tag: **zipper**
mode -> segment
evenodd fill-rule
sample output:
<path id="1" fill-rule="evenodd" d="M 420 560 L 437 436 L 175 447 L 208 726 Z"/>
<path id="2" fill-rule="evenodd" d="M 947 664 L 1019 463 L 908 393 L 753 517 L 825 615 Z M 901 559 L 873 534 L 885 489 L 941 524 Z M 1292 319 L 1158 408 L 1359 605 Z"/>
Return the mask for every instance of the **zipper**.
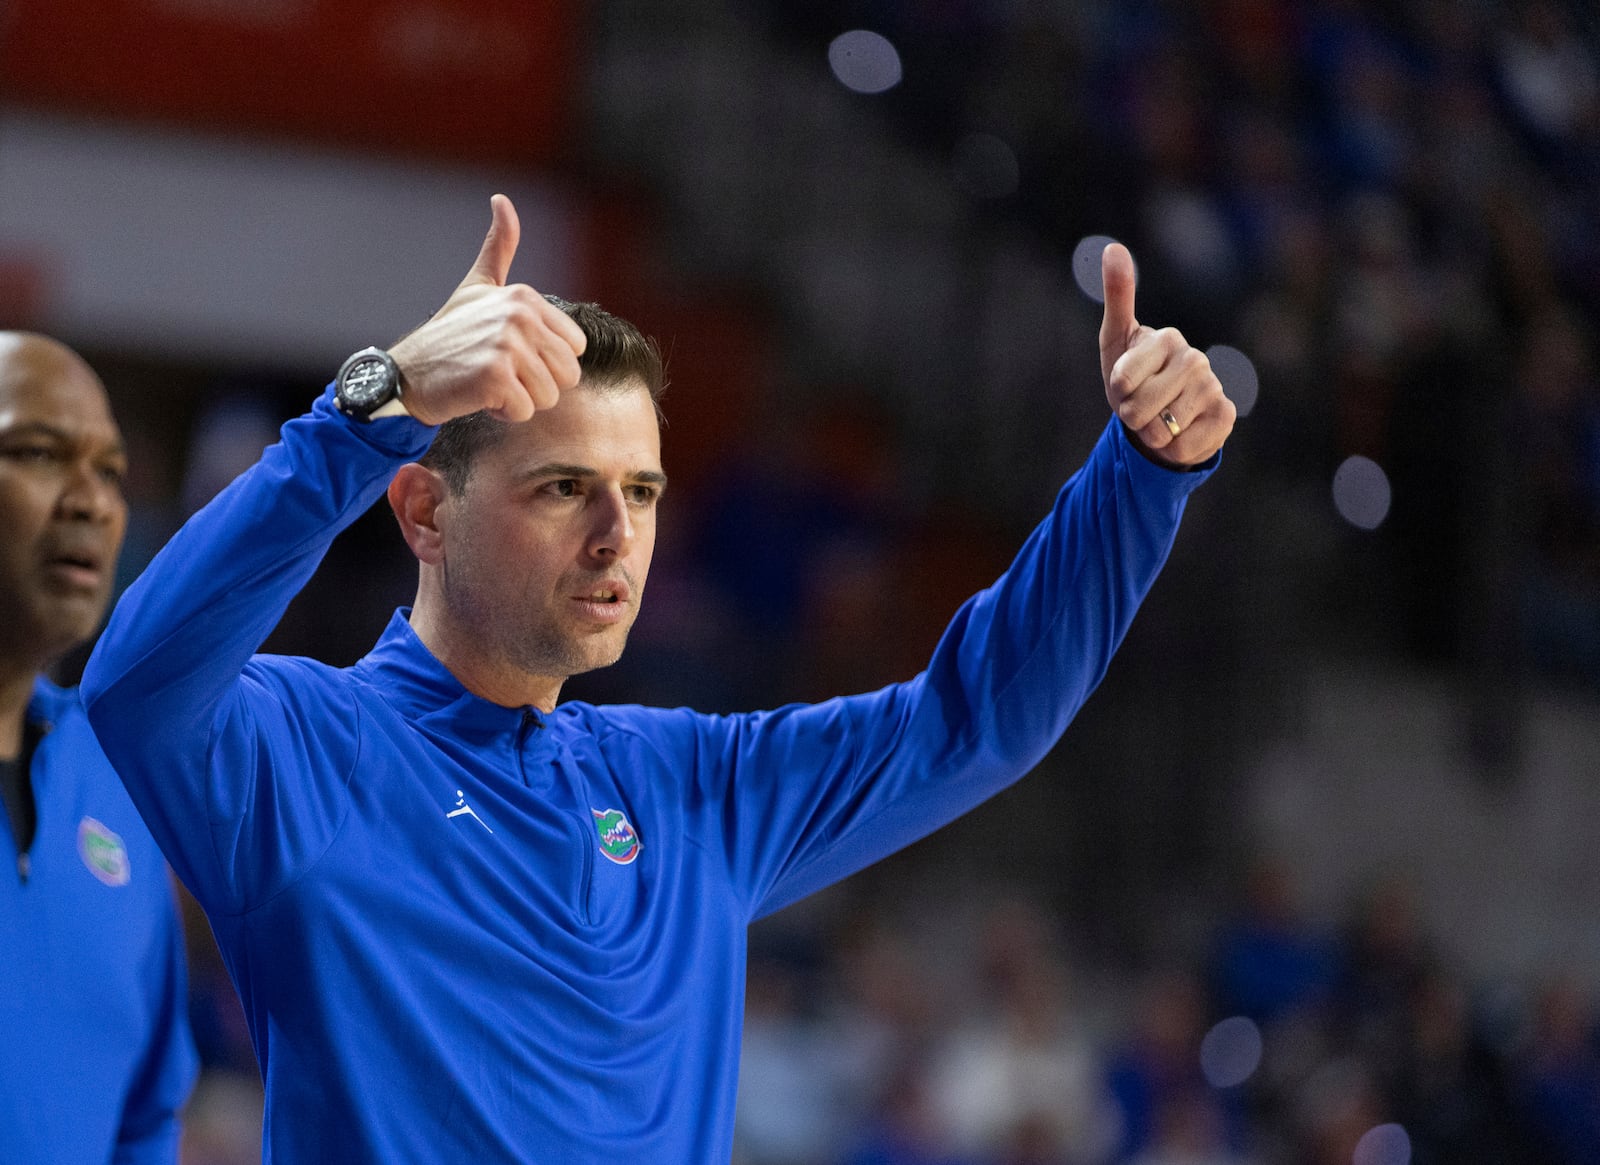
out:
<path id="1" fill-rule="evenodd" d="M 579 821 L 579 849 L 582 856 L 579 910 L 580 919 L 584 925 L 592 926 L 594 922 L 594 849 L 597 844 L 597 838 L 591 815 Z M 581 804 L 578 812 L 588 815 L 588 809 Z"/>
<path id="2" fill-rule="evenodd" d="M 32 800 L 33 824 L 32 835 L 24 841 L 27 847 L 18 850 L 16 864 L 19 881 L 26 888 L 31 878 L 31 846 L 37 842 L 41 832 L 42 809 L 32 774 L 35 762 L 48 744 L 47 739 L 54 730 L 54 722 L 44 719 L 24 719 L 24 746 L 22 755 L 28 762 L 21 775 L 24 793 Z M 9 832 L 9 816 L 0 809 L 0 828 Z"/>
<path id="3" fill-rule="evenodd" d="M 530 784 L 526 768 L 525 751 L 530 730 L 544 730 L 544 721 L 532 708 L 523 708 L 516 746 L 519 774 L 525 787 L 529 788 Z"/>
<path id="4" fill-rule="evenodd" d="M 576 904 L 579 919 L 584 926 L 595 926 L 597 915 L 595 895 L 596 855 L 599 839 L 592 807 L 593 803 L 583 772 L 565 741 L 559 743 L 555 763 L 561 777 L 557 787 L 563 790 L 562 796 L 570 806 L 570 817 L 576 823 L 580 864 L 579 900 Z"/>
<path id="5" fill-rule="evenodd" d="M 557 780 L 551 786 L 551 805 L 556 806 L 556 791 L 564 786 L 567 794 L 575 803 L 573 810 L 557 809 L 573 828 L 580 864 L 578 899 L 573 905 L 582 925 L 592 926 L 595 920 L 594 897 L 595 849 L 599 843 L 591 811 L 588 805 L 578 767 L 564 743 L 557 743 L 558 753 L 552 760 L 557 771 L 566 778 L 564 782 Z M 531 732 L 545 730 L 546 724 L 541 715 L 532 708 L 524 708 L 517 736 L 518 768 L 525 787 L 531 787 L 526 768 L 526 745 Z"/>

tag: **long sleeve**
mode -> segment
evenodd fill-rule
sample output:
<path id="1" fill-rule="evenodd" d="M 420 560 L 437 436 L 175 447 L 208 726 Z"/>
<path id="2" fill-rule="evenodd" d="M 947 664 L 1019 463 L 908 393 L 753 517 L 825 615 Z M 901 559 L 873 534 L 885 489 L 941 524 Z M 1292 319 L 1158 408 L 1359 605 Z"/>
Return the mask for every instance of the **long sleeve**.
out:
<path id="1" fill-rule="evenodd" d="M 1021 777 L 1052 747 L 1099 681 L 1169 553 L 1189 493 L 1208 477 L 1214 462 L 1193 473 L 1176 473 L 1143 459 L 1113 419 L 1084 466 L 1064 486 L 1051 513 L 1031 535 L 1004 576 L 965 604 L 952 621 L 922 675 L 878 692 L 746 716 L 664 718 L 659 726 L 691 757 L 701 795 L 719 814 L 709 827 L 727 845 L 737 882 L 747 889 L 752 916 L 767 913 L 860 869 L 949 822 Z"/>
<path id="2" fill-rule="evenodd" d="M 433 430 L 403 416 L 361 426 L 335 411 L 330 387 L 307 415 L 288 422 L 263 458 L 187 522 L 121 599 L 85 670 L 81 690 L 93 726 L 139 809 L 179 874 L 209 909 L 239 912 L 295 875 L 337 831 L 343 791 L 337 787 L 291 787 L 285 783 L 332 771 L 348 774 L 354 735 L 308 734 L 306 711 L 318 702 L 319 690 L 250 664 L 252 656 L 320 562 L 334 537 L 379 498 L 398 465 L 425 452 Z M 353 707 L 319 708 L 312 722 L 325 724 L 358 715 Z M 303 764 L 312 751 L 331 763 Z"/>

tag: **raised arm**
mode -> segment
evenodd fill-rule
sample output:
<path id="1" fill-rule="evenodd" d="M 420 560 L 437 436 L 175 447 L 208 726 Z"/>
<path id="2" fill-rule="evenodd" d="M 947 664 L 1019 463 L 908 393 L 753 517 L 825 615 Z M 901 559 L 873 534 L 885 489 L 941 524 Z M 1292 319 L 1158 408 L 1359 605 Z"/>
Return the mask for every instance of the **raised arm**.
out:
<path id="1" fill-rule="evenodd" d="M 1207 361 L 1173 329 L 1153 330 L 1136 321 L 1132 258 L 1115 244 L 1102 259 L 1107 295 L 1100 340 L 1105 395 L 1116 412 L 1084 467 L 1065 484 L 1050 515 L 1034 530 L 1005 575 L 959 610 L 922 675 L 878 692 L 744 717 L 678 720 L 718 816 L 708 824 L 717 836 L 732 839 L 731 861 L 748 891 L 752 916 L 774 910 L 877 860 L 955 818 L 1024 775 L 1052 747 L 1101 677 L 1169 553 L 1188 494 L 1207 476 L 1236 415 Z"/>
<path id="2" fill-rule="evenodd" d="M 207 905 L 235 909 L 318 854 L 340 821 L 344 788 L 289 787 L 317 772 L 348 771 L 338 750 L 354 741 L 300 730 L 307 717 L 329 725 L 357 715 L 354 708 L 320 707 L 309 669 L 289 684 L 282 671 L 254 665 L 252 657 L 321 560 L 334 537 L 380 497 L 399 466 L 425 453 L 438 422 L 486 407 L 510 419 L 526 419 L 577 381 L 584 336 L 569 319 L 530 287 L 506 282 L 520 231 L 510 200 L 494 197 L 492 225 L 469 272 L 438 312 L 390 351 L 401 373 L 403 415 L 358 422 L 336 409 L 331 385 L 307 415 L 290 421 L 262 459 L 185 524 L 120 601 L 88 664 L 80 687 L 93 727 L 152 831 L 183 879 Z M 300 764 L 309 749 L 321 750 L 323 765 Z"/>

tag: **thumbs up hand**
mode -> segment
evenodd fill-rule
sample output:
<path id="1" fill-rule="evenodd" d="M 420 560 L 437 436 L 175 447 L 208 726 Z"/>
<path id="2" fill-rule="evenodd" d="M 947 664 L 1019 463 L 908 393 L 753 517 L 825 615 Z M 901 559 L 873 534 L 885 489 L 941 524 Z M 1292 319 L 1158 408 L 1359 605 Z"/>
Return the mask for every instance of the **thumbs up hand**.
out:
<path id="1" fill-rule="evenodd" d="M 1237 408 L 1226 396 L 1204 353 L 1190 345 L 1173 327 L 1156 330 L 1139 323 L 1135 315 L 1135 275 L 1131 255 L 1123 245 L 1112 242 L 1102 254 L 1104 313 L 1099 340 L 1102 372 L 1108 401 L 1142 451 L 1154 461 L 1179 468 L 1198 464 L 1214 456 L 1232 431 Z"/>
<path id="2" fill-rule="evenodd" d="M 464 279 L 432 318 L 389 349 L 403 377 L 402 404 L 415 417 L 430 425 L 484 409 L 505 421 L 523 421 L 554 406 L 562 392 L 574 387 L 580 378 L 579 360 L 587 339 L 571 318 L 528 285 L 505 283 L 520 237 L 520 223 L 511 201 L 498 193 L 491 200 L 492 222 L 477 257 Z"/>

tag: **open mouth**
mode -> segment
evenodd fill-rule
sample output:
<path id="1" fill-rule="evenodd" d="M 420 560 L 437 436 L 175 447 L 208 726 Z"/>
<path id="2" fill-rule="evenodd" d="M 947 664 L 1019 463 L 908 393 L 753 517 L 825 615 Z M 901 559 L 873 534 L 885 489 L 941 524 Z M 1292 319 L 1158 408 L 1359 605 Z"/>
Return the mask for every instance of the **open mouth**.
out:
<path id="1" fill-rule="evenodd" d="M 626 581 L 619 579 L 605 579 L 594 582 L 586 589 L 573 595 L 581 602 L 605 605 L 613 605 L 625 603 L 629 599 L 630 589 Z"/>
<path id="2" fill-rule="evenodd" d="M 598 580 L 571 595 L 587 618 L 606 624 L 618 623 L 626 620 L 631 596 L 630 588 L 625 580 Z"/>

